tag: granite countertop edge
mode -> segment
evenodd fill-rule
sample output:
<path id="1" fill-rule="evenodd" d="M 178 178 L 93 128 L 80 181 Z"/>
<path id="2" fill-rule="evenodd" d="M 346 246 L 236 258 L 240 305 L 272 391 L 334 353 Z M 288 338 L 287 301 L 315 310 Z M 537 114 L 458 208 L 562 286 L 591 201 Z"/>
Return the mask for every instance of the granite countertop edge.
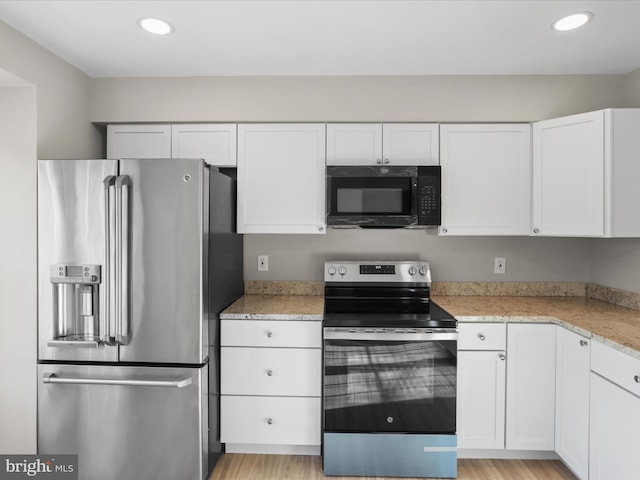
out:
<path id="1" fill-rule="evenodd" d="M 457 314 L 455 310 L 473 310 L 474 299 L 469 297 L 437 296 L 434 301 L 451 313 L 461 323 L 483 322 L 488 323 L 553 323 L 585 337 L 602 343 L 640 360 L 640 311 L 620 307 L 596 300 L 576 299 L 575 305 L 570 304 L 570 316 L 581 316 L 598 318 L 607 316 L 610 311 L 625 317 L 623 325 L 615 324 L 611 326 L 602 325 L 598 330 L 610 331 L 612 337 L 627 340 L 630 345 L 625 345 L 614 340 L 601 332 L 596 332 L 554 315 L 540 315 L 533 313 L 516 313 L 522 307 L 513 307 L 514 315 L 509 314 L 510 302 L 517 303 L 517 297 L 491 297 L 502 302 L 501 314 L 483 314 L 486 309 L 478 308 L 483 312 L 478 315 Z M 220 314 L 220 320 L 322 321 L 323 317 L 323 297 L 316 295 L 271 295 L 249 294 L 240 298 Z M 550 297 L 528 297 L 537 303 L 531 309 L 541 311 L 545 309 L 552 310 L 557 307 L 557 299 Z M 630 327 L 634 333 L 631 339 L 625 333 Z M 608 318 L 602 318 L 595 322 L 607 322 Z M 456 303 L 464 304 L 458 309 Z"/>

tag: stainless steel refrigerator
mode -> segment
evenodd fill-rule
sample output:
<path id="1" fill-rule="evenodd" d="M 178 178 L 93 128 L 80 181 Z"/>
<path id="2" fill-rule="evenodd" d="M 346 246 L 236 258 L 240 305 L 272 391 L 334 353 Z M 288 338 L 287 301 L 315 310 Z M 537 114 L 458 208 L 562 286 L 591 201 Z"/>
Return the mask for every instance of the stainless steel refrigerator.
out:
<path id="1" fill-rule="evenodd" d="M 79 479 L 200 480 L 207 476 L 220 451 L 217 400 L 219 389 L 218 313 L 242 294 L 242 238 L 235 233 L 235 191 L 233 179 L 197 159 L 125 159 L 117 160 L 40 160 L 38 170 L 38 452 L 42 454 L 78 454 Z"/>

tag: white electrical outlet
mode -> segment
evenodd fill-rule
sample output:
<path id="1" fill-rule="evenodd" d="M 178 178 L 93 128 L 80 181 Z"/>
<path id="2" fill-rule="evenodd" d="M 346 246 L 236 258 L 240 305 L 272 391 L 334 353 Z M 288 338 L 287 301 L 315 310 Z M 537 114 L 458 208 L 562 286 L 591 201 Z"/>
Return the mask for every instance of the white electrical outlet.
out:
<path id="1" fill-rule="evenodd" d="M 258 271 L 263 271 L 265 272 L 269 270 L 268 257 L 269 259 L 268 255 L 258 255 L 257 260 L 258 264 L 258 268 L 257 266 Z"/>
<path id="2" fill-rule="evenodd" d="M 496 274 L 505 274 L 506 272 L 506 258 L 500 257 L 495 257 L 494 272 Z"/>

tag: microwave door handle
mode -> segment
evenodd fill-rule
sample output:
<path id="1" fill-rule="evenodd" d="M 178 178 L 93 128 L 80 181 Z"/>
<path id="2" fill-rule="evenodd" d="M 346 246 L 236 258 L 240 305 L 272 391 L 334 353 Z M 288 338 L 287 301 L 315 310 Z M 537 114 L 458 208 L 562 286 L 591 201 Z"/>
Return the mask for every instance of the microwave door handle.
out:
<path id="1" fill-rule="evenodd" d="M 115 293 L 116 289 L 115 268 L 115 228 L 116 222 L 115 213 L 115 200 L 116 194 L 115 181 L 116 177 L 112 175 L 105 177 L 103 182 L 105 195 L 104 199 L 105 219 L 105 268 L 104 283 L 105 293 L 104 297 L 105 303 L 104 315 L 100 317 L 100 338 L 102 342 L 108 345 L 114 345 L 115 329 Z"/>
<path id="2" fill-rule="evenodd" d="M 116 272 L 116 343 L 120 345 L 127 345 L 129 341 L 129 224 L 129 210 L 130 182 L 128 176 L 124 175 L 116 178 L 116 189 L 118 193 L 116 199 Z"/>

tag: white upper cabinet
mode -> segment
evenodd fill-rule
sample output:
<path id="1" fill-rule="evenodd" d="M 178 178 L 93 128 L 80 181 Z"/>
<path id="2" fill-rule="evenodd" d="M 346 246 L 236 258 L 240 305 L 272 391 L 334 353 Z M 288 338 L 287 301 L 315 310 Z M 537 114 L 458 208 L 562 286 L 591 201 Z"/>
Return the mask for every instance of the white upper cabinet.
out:
<path id="1" fill-rule="evenodd" d="M 236 167 L 236 124 L 137 124 L 123 125 L 113 124 L 107 126 L 107 158 L 203 158 L 208 164 L 219 167 Z"/>
<path id="2" fill-rule="evenodd" d="M 144 124 L 124 125 L 112 124 L 107 126 L 107 158 L 111 159 L 126 158 L 171 158 L 171 125 L 163 124 Z"/>
<path id="3" fill-rule="evenodd" d="M 547 236 L 620 237 L 640 237 L 640 219 L 635 208 L 640 202 L 640 191 L 637 187 L 637 180 L 640 176 L 640 162 L 636 161 L 640 154 L 640 109 L 608 109 L 533 123 L 533 203 L 532 234 Z"/>
<path id="4" fill-rule="evenodd" d="M 527 124 L 440 124 L 440 164 L 442 168 L 442 220 L 440 230 L 440 235 L 528 235 L 530 230 L 531 166 L 531 126 Z"/>
<path id="5" fill-rule="evenodd" d="M 239 124 L 238 129 L 238 218 L 237 227 L 239 233 L 326 233 L 325 207 L 325 124 Z"/>
<path id="6" fill-rule="evenodd" d="M 220 167 L 236 167 L 236 124 L 173 124 L 172 129 L 172 158 L 202 158 L 209 164 Z"/>
<path id="7" fill-rule="evenodd" d="M 410 123 L 404 124 L 383 124 L 383 155 L 382 159 L 384 164 L 401 165 L 439 165 L 439 147 L 438 124 L 432 124 Z"/>
<path id="8" fill-rule="evenodd" d="M 421 123 L 372 124 L 343 123 L 345 124 L 327 124 L 327 165 L 439 165 L 438 125 Z"/>

